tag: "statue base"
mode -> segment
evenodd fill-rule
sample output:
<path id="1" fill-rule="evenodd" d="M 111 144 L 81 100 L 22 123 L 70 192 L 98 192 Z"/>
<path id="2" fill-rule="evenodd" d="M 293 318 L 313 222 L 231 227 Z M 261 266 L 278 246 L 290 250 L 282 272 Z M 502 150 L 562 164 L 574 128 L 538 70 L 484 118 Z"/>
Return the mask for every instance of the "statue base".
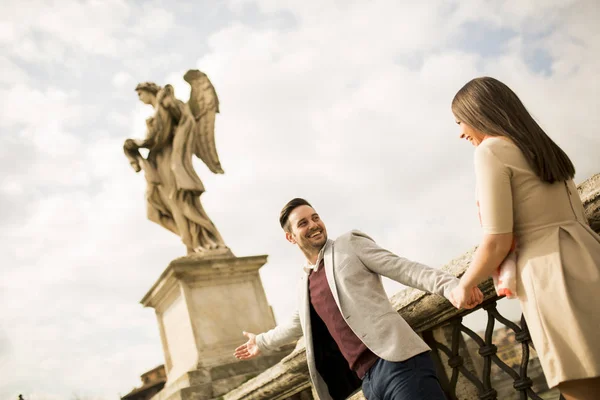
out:
<path id="1" fill-rule="evenodd" d="M 276 355 L 244 361 L 237 360 L 233 355 L 234 349 L 246 341 L 242 331 L 257 333 L 267 331 L 275 326 L 274 316 L 266 298 L 258 270 L 267 262 L 267 256 L 235 257 L 227 248 L 200 254 L 193 254 L 173 260 L 141 301 L 143 306 L 155 308 L 164 353 L 167 381 L 163 390 L 154 396 L 152 400 L 165 400 L 186 399 L 201 400 L 219 397 L 276 363 L 292 350 L 293 346 Z"/>
<path id="2" fill-rule="evenodd" d="M 253 360 L 239 361 L 209 368 L 201 368 L 185 373 L 172 383 L 167 383 L 165 387 L 150 400 L 210 400 L 222 398 L 222 396 L 276 364 L 283 358 L 292 351 L 294 346 L 292 345 L 273 355 L 259 357 Z"/>

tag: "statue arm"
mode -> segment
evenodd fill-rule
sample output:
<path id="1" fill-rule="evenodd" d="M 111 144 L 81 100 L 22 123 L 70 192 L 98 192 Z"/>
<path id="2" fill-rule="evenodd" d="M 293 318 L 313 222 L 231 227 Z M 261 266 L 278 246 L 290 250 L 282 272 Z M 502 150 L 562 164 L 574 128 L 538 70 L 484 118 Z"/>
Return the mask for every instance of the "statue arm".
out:
<path id="1" fill-rule="evenodd" d="M 126 157 L 129 161 L 131 165 L 135 172 L 140 172 L 141 169 L 140 160 L 142 157 L 138 150 L 139 148 L 133 139 L 126 139 L 123 148 Z"/>
<path id="2" fill-rule="evenodd" d="M 139 148 L 157 149 L 157 138 L 160 137 L 160 133 L 163 128 L 163 125 L 158 110 L 154 116 L 146 120 L 147 129 L 146 138 L 144 139 L 126 139 L 123 148 L 126 156 L 135 172 L 139 172 L 141 169 L 140 163 L 143 158 L 139 152 Z"/>
<path id="3" fill-rule="evenodd" d="M 147 129 L 146 138 L 141 140 L 134 140 L 134 141 L 138 148 L 146 148 L 150 149 L 154 147 L 157 143 L 157 139 L 164 128 L 161 116 L 160 108 L 154 116 L 146 120 Z"/>

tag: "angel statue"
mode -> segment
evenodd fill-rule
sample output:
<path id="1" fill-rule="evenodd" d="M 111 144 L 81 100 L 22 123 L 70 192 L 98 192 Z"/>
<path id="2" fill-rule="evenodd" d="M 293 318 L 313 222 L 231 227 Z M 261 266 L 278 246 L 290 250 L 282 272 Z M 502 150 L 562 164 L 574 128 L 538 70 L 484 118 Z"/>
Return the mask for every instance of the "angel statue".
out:
<path id="1" fill-rule="evenodd" d="M 219 110 L 219 102 L 214 88 L 206 75 L 198 70 L 190 70 L 183 77 L 191 86 L 190 100 L 186 103 L 175 98 L 173 86 L 167 85 L 162 88 L 152 82 L 139 83 L 135 89 L 141 102 L 151 105 L 155 111 L 154 115 L 146 120 L 147 132 L 144 140 L 127 139 L 124 144 L 124 152 L 136 172 L 144 170 L 147 186 L 146 194 L 148 219 L 180 236 L 187 249 L 188 254 L 205 252 L 217 249 L 227 249 L 221 236 L 201 205 L 200 195 L 206 190 L 192 166 L 192 155 L 195 155 L 203 161 L 214 174 L 224 174 L 216 149 L 214 135 L 215 117 Z M 140 148 L 149 149 L 146 159 L 139 152 Z"/>

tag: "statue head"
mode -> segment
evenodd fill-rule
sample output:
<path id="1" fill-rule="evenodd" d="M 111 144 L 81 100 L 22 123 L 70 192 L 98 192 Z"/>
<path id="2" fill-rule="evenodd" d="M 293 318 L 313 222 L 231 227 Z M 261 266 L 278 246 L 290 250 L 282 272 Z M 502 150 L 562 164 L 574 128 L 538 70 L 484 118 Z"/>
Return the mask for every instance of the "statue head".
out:
<path id="1" fill-rule="evenodd" d="M 152 105 L 153 104 L 157 94 L 162 88 L 156 84 L 152 82 L 143 82 L 136 86 L 135 90 L 138 94 L 139 99 L 144 103 Z"/>

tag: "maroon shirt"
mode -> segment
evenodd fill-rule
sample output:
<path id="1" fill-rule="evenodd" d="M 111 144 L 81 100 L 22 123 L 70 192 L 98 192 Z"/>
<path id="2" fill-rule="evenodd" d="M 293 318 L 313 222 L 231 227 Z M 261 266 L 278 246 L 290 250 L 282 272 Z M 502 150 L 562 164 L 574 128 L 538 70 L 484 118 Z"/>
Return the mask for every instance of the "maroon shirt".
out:
<path id="1" fill-rule="evenodd" d="M 343 317 L 336 303 L 328 283 L 325 271 L 323 259 L 317 271 L 312 270 L 309 276 L 309 291 L 310 301 L 316 312 L 323 321 L 332 337 L 338 346 L 342 354 L 347 361 L 351 369 L 362 379 L 371 366 L 379 359 L 356 335 L 349 326 Z"/>

